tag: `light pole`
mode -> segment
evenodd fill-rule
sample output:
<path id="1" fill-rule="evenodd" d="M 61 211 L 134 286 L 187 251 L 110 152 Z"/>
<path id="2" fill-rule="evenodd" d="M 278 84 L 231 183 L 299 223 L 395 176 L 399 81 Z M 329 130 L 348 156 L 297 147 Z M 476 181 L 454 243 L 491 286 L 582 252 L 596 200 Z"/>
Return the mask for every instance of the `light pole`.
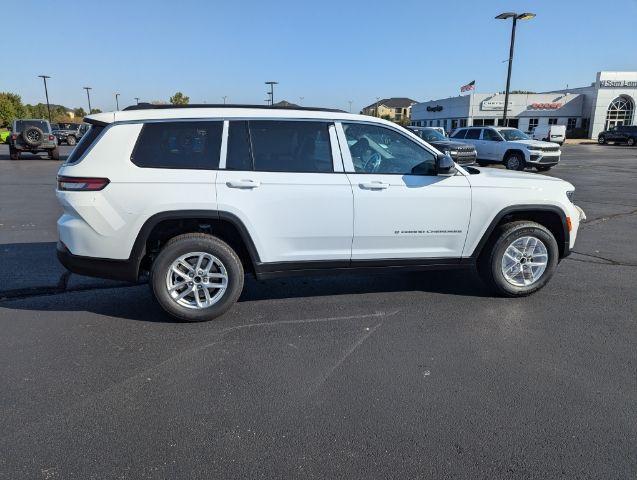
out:
<path id="1" fill-rule="evenodd" d="M 90 91 L 92 88 L 93 87 L 84 86 L 86 87 L 82 87 L 86 90 L 87 96 L 88 104 L 89 112 L 88 110 L 89 116 L 91 113 L 91 108 L 90 95 Z"/>
<path id="2" fill-rule="evenodd" d="M 115 93 L 116 107 L 117 111 L 119 111 L 118 97 L 121 95 L 119 93 Z"/>
<path id="3" fill-rule="evenodd" d="M 49 122 L 51 122 L 51 117 L 49 100 L 48 95 L 47 82 L 46 80 L 52 77 L 45 75 L 39 75 L 38 77 L 42 78 L 44 82 L 45 94 L 46 99 Z"/>
<path id="4" fill-rule="evenodd" d="M 222 96 L 224 106 L 226 103 L 226 101 L 228 97 L 224 95 L 225 96 Z"/>
<path id="5" fill-rule="evenodd" d="M 352 109 L 352 105 L 353 101 L 349 100 L 348 102 L 349 106 L 349 111 L 351 114 Z"/>
<path id="6" fill-rule="evenodd" d="M 138 97 L 134 97 L 135 101 L 136 99 L 136 103 L 138 106 L 140 98 Z"/>
<path id="7" fill-rule="evenodd" d="M 375 115 L 376 117 L 380 117 L 378 110 L 379 108 L 379 103 L 380 97 L 376 97 L 376 102 Z"/>
<path id="8" fill-rule="evenodd" d="M 513 18 L 512 25 L 509 57 L 508 64 L 508 68 L 503 115 L 502 119 L 503 123 L 503 126 L 506 126 L 507 120 L 507 113 L 510 88 L 510 83 L 514 50 L 515 36 L 517 21 L 520 20 L 530 20 L 536 16 L 534 13 L 526 12 L 519 14 L 512 12 L 503 12 L 494 18 L 505 20 L 509 18 Z"/>
<path id="9" fill-rule="evenodd" d="M 270 94 L 271 105 L 274 105 L 274 85 L 278 84 L 278 82 L 274 81 L 266 81 L 265 83 L 266 85 L 270 85 L 270 89 L 269 96 Z"/>

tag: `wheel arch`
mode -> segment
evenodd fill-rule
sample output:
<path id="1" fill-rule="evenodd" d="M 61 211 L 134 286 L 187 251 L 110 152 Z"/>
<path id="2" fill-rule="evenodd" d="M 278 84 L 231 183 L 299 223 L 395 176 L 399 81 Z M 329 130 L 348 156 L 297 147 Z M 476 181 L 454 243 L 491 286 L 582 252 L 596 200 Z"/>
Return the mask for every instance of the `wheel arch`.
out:
<path id="1" fill-rule="evenodd" d="M 569 255 L 570 251 L 570 233 L 568 227 L 567 218 L 565 213 L 560 207 L 552 205 L 540 205 L 526 204 L 521 205 L 506 207 L 496 214 L 483 234 L 480 240 L 471 254 L 470 257 L 477 260 L 485 248 L 493 238 L 497 228 L 499 226 L 512 221 L 523 220 L 533 221 L 547 228 L 554 236 L 558 245 L 559 251 L 560 259 Z"/>
<path id="2" fill-rule="evenodd" d="M 522 160 L 525 160 L 526 158 L 524 153 L 521 149 L 517 148 L 510 148 L 508 149 L 507 149 L 503 157 L 503 160 L 506 160 L 511 154 L 516 153 L 521 155 L 522 156 Z"/>
<path id="3" fill-rule="evenodd" d="M 245 225 L 237 216 L 229 212 L 213 210 L 178 210 L 157 213 L 146 220 L 140 229 L 133 246 L 129 259 L 132 263 L 137 275 L 151 264 L 158 250 L 167 241 L 177 235 L 185 233 L 198 232 L 208 233 L 216 236 L 230 245 L 240 257 L 246 271 L 254 272 L 256 266 L 260 261 L 259 254 Z"/>

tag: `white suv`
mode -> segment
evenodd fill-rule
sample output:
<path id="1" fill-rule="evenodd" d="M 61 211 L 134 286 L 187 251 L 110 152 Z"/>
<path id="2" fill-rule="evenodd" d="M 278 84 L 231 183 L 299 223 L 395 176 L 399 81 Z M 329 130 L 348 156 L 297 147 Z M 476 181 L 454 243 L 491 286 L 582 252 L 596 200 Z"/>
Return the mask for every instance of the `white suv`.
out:
<path id="1" fill-rule="evenodd" d="M 155 297 L 166 311 L 184 321 L 208 320 L 223 314 L 240 296 L 246 271 L 262 278 L 301 273 L 336 272 L 359 269 L 369 272 L 415 269 L 477 267 L 485 281 L 499 294 L 510 296 L 528 295 L 545 285 L 574 244 L 583 212 L 572 203 L 573 185 L 558 179 L 490 169 L 462 168 L 414 134 L 388 121 L 331 110 L 216 106 L 205 105 L 182 108 L 140 105 L 122 111 L 92 115 L 86 119 L 92 126 L 59 172 L 57 194 L 64 211 L 58 222 L 58 258 L 69 270 L 82 274 L 134 281 L 147 273 Z"/>
<path id="2" fill-rule="evenodd" d="M 561 155 L 560 147 L 554 143 L 534 140 L 518 129 L 505 127 L 466 127 L 454 131 L 451 138 L 474 145 L 477 152 L 478 162 L 482 167 L 492 162 L 503 163 L 507 169 L 516 170 L 523 170 L 527 167 L 533 166 L 539 171 L 547 171 L 558 163 Z"/>

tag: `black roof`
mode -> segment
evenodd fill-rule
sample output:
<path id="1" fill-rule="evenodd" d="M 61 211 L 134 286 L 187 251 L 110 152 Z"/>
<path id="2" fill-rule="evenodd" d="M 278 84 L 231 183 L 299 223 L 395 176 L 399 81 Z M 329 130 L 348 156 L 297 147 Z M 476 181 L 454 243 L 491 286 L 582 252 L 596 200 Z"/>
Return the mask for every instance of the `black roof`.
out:
<path id="1" fill-rule="evenodd" d="M 262 109 L 285 110 L 319 111 L 326 112 L 331 112 L 346 113 L 345 111 L 337 109 L 333 109 L 313 107 L 308 107 L 281 105 L 274 104 L 274 106 L 268 105 L 233 104 L 191 104 L 183 105 L 161 104 L 139 103 L 141 104 L 133 105 L 124 108 L 124 111 L 139 110 L 173 109 L 204 108 L 239 108 Z"/>

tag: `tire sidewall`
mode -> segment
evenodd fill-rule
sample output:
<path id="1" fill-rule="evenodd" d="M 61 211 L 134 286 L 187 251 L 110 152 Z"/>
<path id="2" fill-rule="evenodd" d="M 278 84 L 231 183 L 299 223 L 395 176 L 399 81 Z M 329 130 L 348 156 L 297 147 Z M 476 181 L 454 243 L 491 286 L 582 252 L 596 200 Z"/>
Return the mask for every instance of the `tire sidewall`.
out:
<path id="1" fill-rule="evenodd" d="M 598 137 L 598 144 L 603 145 L 606 143 L 605 135 L 604 137 L 603 135 Z"/>
<path id="2" fill-rule="evenodd" d="M 66 138 L 67 145 L 72 146 L 76 145 L 77 141 L 75 137 L 72 135 L 71 135 Z"/>
<path id="3" fill-rule="evenodd" d="M 523 296 L 528 295 L 542 288 L 549 282 L 557 267 L 559 256 L 559 251 L 557 243 L 552 234 L 546 229 L 539 225 L 536 226 L 528 224 L 522 224 L 512 229 L 503 231 L 503 234 L 494 244 L 489 267 L 493 284 L 500 292 L 508 296 Z M 532 236 L 537 238 L 543 242 L 547 249 L 548 257 L 548 263 L 542 276 L 538 281 L 531 285 L 522 287 L 513 285 L 506 280 L 502 272 L 501 265 L 502 259 L 507 248 L 517 239 L 525 236 Z"/>
<path id="4" fill-rule="evenodd" d="M 237 300 L 243 288 L 244 276 L 243 268 L 240 260 L 234 251 L 226 244 L 215 237 L 204 235 L 193 236 L 185 235 L 167 243 L 153 263 L 149 282 L 154 296 L 165 311 L 181 321 L 194 322 L 208 321 L 225 313 Z M 199 251 L 209 253 L 218 258 L 224 265 L 228 273 L 228 286 L 222 298 L 215 304 L 207 308 L 199 310 L 191 309 L 178 305 L 170 296 L 166 287 L 166 276 L 169 268 L 178 257 L 190 253 Z"/>
<path id="5" fill-rule="evenodd" d="M 522 156 L 518 153 L 510 153 L 506 158 L 505 163 L 505 167 L 510 170 L 514 170 L 519 171 L 524 169 L 524 160 Z M 510 166 L 509 161 L 513 158 L 517 158 L 518 160 L 518 167 L 514 168 Z"/>
<path id="6" fill-rule="evenodd" d="M 634 146 L 635 144 L 635 139 L 631 137 L 627 141 L 627 145 L 630 146 Z"/>

